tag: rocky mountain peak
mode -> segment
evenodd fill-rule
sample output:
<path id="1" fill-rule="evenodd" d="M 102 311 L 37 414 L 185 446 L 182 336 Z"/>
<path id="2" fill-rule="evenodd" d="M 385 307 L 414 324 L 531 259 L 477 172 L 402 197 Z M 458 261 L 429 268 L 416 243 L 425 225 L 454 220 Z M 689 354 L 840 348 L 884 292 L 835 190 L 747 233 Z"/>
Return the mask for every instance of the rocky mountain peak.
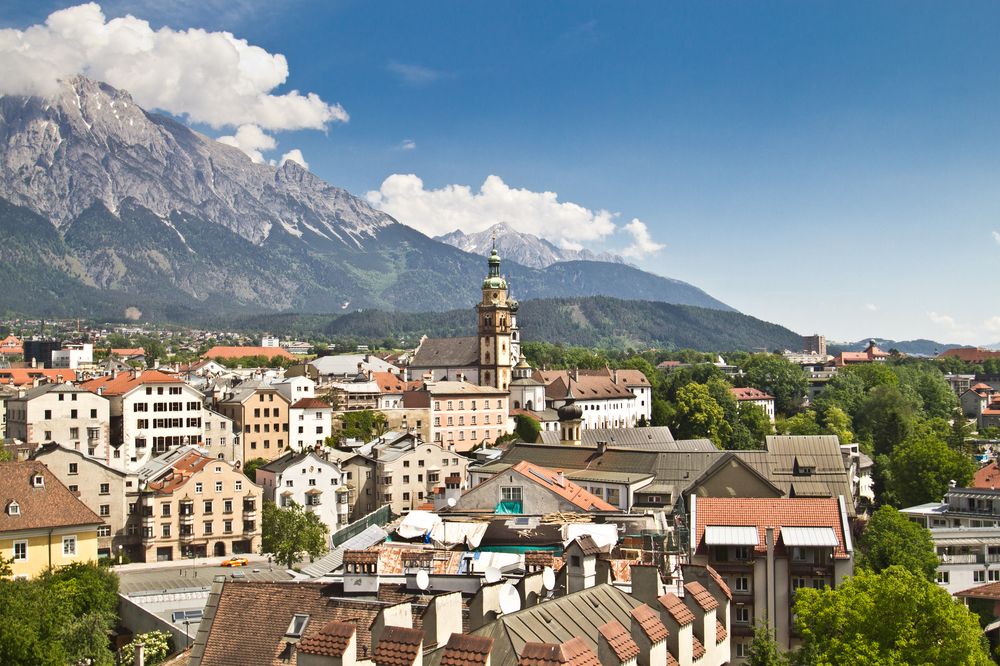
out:
<path id="1" fill-rule="evenodd" d="M 495 239 L 498 250 L 503 257 L 523 265 L 535 268 L 545 268 L 559 262 L 584 260 L 624 264 L 626 262 L 619 256 L 609 253 L 595 253 L 585 249 L 577 250 L 561 248 L 547 240 L 534 235 L 518 231 L 513 225 L 506 221 L 500 221 L 482 231 L 467 234 L 458 229 L 435 239 L 468 252 L 488 257 Z"/>

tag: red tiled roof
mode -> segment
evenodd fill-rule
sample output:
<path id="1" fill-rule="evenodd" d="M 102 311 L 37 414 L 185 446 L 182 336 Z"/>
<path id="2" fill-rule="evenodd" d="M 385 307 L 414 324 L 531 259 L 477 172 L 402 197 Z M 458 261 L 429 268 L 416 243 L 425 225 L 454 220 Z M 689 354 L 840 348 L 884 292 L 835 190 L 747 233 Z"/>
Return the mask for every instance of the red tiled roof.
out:
<path id="1" fill-rule="evenodd" d="M 157 370 L 145 370 L 140 372 L 123 372 L 115 376 L 109 375 L 100 377 L 83 383 L 81 387 L 89 391 L 96 393 L 103 388 L 103 395 L 108 396 L 124 395 L 136 388 L 145 384 L 183 384 L 182 380 L 176 377 Z"/>
<path id="2" fill-rule="evenodd" d="M 298 652 L 320 656 L 337 657 L 343 657 L 348 646 L 356 631 L 356 624 L 348 622 L 333 621 L 328 622 L 318 632 L 307 634 L 298 645 Z"/>
<path id="3" fill-rule="evenodd" d="M 692 636 L 692 655 L 694 660 L 697 660 L 704 656 L 706 650 L 704 646 L 700 640 L 696 637 Z"/>
<path id="4" fill-rule="evenodd" d="M 598 555 L 602 552 L 590 534 L 586 534 L 576 538 L 570 545 L 576 544 L 580 548 L 583 555 L 586 556 Z"/>
<path id="5" fill-rule="evenodd" d="M 171 466 L 173 471 L 158 479 L 148 483 L 148 489 L 160 494 L 168 494 L 173 492 L 183 485 L 195 474 L 203 470 L 209 463 L 216 462 L 222 463 L 216 458 L 206 456 L 193 449 L 178 459 Z"/>
<path id="6" fill-rule="evenodd" d="M 520 658 L 518 662 L 519 666 L 556 666 L 565 664 L 571 666 L 601 666 L 597 657 L 585 641 L 579 637 L 575 637 L 561 644 L 537 643 L 525 643 L 522 649 Z"/>
<path id="7" fill-rule="evenodd" d="M 669 636 L 669 632 L 655 611 L 645 604 L 633 608 L 629 614 L 638 622 L 641 628 L 651 643 L 656 643 L 665 639 Z"/>
<path id="8" fill-rule="evenodd" d="M 577 371 L 575 379 L 571 371 L 564 370 L 550 371 L 542 370 L 535 373 L 537 379 L 546 385 L 546 397 L 559 400 L 566 397 L 570 389 L 577 400 L 613 399 L 618 398 L 631 399 L 635 397 L 633 393 L 627 389 L 623 380 L 619 376 L 619 384 L 615 384 L 610 374 L 606 371 L 591 373 L 584 371 Z"/>
<path id="9" fill-rule="evenodd" d="M 685 592 L 691 596 L 696 601 L 703 611 L 707 611 L 718 608 L 719 604 L 712 594 L 699 582 L 693 581 L 684 585 Z"/>
<path id="10" fill-rule="evenodd" d="M 773 526 L 775 543 L 779 544 L 781 527 L 831 527 L 839 540 L 834 550 L 835 557 L 841 559 L 847 558 L 838 498 L 704 498 L 698 497 L 696 507 L 696 545 L 701 546 L 706 526 L 755 526 L 758 530 L 757 552 L 766 552 L 765 529 Z"/>
<path id="11" fill-rule="evenodd" d="M 291 359 L 295 358 L 291 353 L 280 347 L 238 346 L 217 346 L 210 349 L 202 355 L 202 358 L 209 359 L 223 358 L 224 359 L 236 359 L 255 356 L 261 356 L 269 359 L 276 357 Z"/>
<path id="12" fill-rule="evenodd" d="M 82 502 L 39 461 L 19 461 L 15 462 L 0 462 L 0 533 L 26 530 L 103 524 L 103 520 Z M 33 477 L 40 474 L 43 478 L 43 486 L 35 488 L 32 484 Z M 9 504 L 16 502 L 19 509 L 18 515 L 9 515 Z"/>
<path id="13" fill-rule="evenodd" d="M 423 630 L 408 627 L 386 626 L 374 652 L 374 660 L 377 666 L 412 666 L 416 658 L 421 652 L 423 637 Z"/>
<path id="14" fill-rule="evenodd" d="M 571 481 L 548 469 L 526 461 L 522 461 L 513 466 L 512 470 L 518 472 L 526 478 L 545 488 L 585 511 L 618 511 L 618 508 L 613 506 Z"/>
<path id="15" fill-rule="evenodd" d="M 751 401 L 774 400 L 774 397 L 761 390 L 751 387 L 741 387 L 739 388 L 729 388 L 730 392 L 737 401 Z"/>
<path id="16" fill-rule="evenodd" d="M 1000 351 L 996 351 L 977 348 L 951 348 L 939 354 L 938 358 L 957 358 L 963 361 L 973 363 L 980 363 L 988 359 L 996 358 L 1000 358 Z"/>
<path id="17" fill-rule="evenodd" d="M 992 489 L 1000 486 L 1000 469 L 996 462 L 991 462 L 981 468 L 975 473 L 973 482 L 969 486 L 973 488 Z"/>
<path id="18" fill-rule="evenodd" d="M 977 392 L 982 391 L 991 391 L 994 389 L 988 384 L 980 382 L 970 387 L 970 389 Z"/>
<path id="19" fill-rule="evenodd" d="M 302 398 L 290 406 L 291 409 L 332 409 L 330 404 L 318 398 Z"/>
<path id="20" fill-rule="evenodd" d="M 453 633 L 450 637 L 444 648 L 442 656 L 439 662 L 440 666 L 477 666 L 487 663 L 495 640 L 490 637 Z"/>
<path id="21" fill-rule="evenodd" d="M 658 602 L 666 609 L 677 623 L 682 626 L 692 623 L 696 617 L 691 611 L 677 595 L 671 592 L 664 595 L 658 598 Z"/>
<path id="22" fill-rule="evenodd" d="M 955 593 L 956 597 L 976 598 L 1000 601 L 1000 582 L 993 582 L 971 588 Z"/>
<path id="23" fill-rule="evenodd" d="M 9 368 L 0 370 L 0 384 L 16 386 L 27 386 L 33 384 L 34 380 L 55 382 L 60 381 L 68 381 L 76 379 L 75 371 L 68 369 L 19 368 Z"/>
<path id="24" fill-rule="evenodd" d="M 725 627 L 722 622 L 717 620 L 716 633 L 716 644 L 723 642 L 727 636 L 727 632 Z"/>
<path id="25" fill-rule="evenodd" d="M 422 385 L 422 381 L 404 381 L 399 374 L 386 371 L 379 371 L 377 372 L 372 372 L 372 380 L 376 382 L 380 392 L 383 394 L 396 394 L 419 389 Z"/>
<path id="26" fill-rule="evenodd" d="M 632 638 L 628 630 L 618 621 L 614 620 L 599 627 L 598 630 L 607 642 L 609 646 L 615 654 L 620 662 L 624 662 L 636 658 L 639 654 L 639 647 Z"/>
<path id="27" fill-rule="evenodd" d="M 146 351 L 142 348 L 111 348 L 109 351 L 110 353 L 120 357 L 137 356 L 144 356 Z"/>

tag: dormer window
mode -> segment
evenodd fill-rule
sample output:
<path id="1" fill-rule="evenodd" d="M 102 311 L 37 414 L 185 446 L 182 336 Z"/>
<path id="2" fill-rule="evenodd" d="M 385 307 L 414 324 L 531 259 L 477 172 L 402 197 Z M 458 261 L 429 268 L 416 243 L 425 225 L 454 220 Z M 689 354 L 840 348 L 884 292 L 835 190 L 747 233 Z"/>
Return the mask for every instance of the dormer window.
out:
<path id="1" fill-rule="evenodd" d="M 18 516 L 21 514 L 19 505 L 16 501 L 12 501 L 7 505 L 7 509 L 6 511 L 9 516 Z"/>
<path id="2" fill-rule="evenodd" d="M 44 476 L 40 474 L 36 474 L 32 476 L 32 486 L 36 488 L 44 488 Z"/>
<path id="3" fill-rule="evenodd" d="M 292 619 L 289 625 L 285 635 L 286 638 L 299 639 L 301 638 L 307 626 L 310 616 L 306 614 L 295 614 Z"/>

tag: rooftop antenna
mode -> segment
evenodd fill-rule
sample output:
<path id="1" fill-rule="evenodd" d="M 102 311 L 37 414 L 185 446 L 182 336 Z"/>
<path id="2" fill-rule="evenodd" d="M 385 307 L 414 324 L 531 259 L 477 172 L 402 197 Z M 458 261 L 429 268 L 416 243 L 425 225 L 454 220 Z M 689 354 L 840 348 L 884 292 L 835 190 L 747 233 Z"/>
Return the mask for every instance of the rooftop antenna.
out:
<path id="1" fill-rule="evenodd" d="M 484 575 L 485 581 L 492 584 L 498 582 L 502 579 L 502 572 L 496 567 L 491 566 L 486 568 Z"/>

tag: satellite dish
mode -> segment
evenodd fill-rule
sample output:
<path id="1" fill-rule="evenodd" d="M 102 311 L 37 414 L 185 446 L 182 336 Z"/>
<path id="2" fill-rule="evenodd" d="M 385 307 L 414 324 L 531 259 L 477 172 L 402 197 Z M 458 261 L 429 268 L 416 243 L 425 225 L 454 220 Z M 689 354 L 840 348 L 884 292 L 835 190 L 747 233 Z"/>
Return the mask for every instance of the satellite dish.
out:
<path id="1" fill-rule="evenodd" d="M 416 575 L 416 583 L 417 587 L 421 590 L 426 590 L 430 584 L 430 580 L 428 572 L 425 570 L 419 570 Z"/>
<path id="2" fill-rule="evenodd" d="M 487 583 L 494 583 L 499 582 L 502 578 L 502 574 L 500 570 L 495 567 L 487 567 L 484 573 L 484 576 Z"/>
<path id="3" fill-rule="evenodd" d="M 556 585 L 556 579 L 554 570 L 549 565 L 543 568 L 542 583 L 545 589 L 550 591 L 554 589 Z"/>
<path id="4" fill-rule="evenodd" d="M 454 497 L 450 497 L 447 501 L 447 505 L 452 508 L 456 506 L 457 502 L 457 501 Z"/>
<path id="5" fill-rule="evenodd" d="M 517 590 L 511 583 L 505 583 L 502 587 L 499 594 L 499 603 L 501 611 L 505 614 L 515 613 L 521 609 L 521 600 Z"/>

